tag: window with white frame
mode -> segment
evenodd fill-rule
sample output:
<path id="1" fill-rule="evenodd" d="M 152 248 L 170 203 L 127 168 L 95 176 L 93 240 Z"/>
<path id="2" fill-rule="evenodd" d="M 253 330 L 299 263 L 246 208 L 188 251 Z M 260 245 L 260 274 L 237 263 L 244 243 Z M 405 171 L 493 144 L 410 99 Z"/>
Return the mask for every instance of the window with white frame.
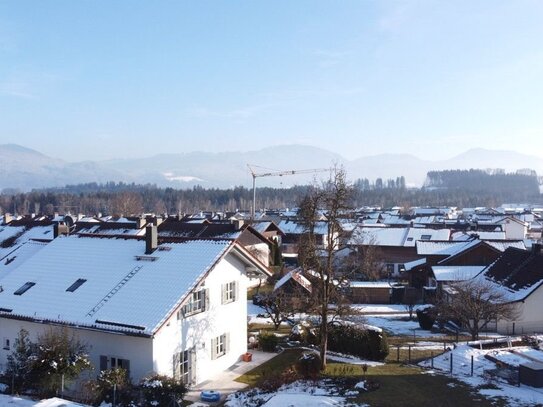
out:
<path id="1" fill-rule="evenodd" d="M 182 307 L 181 314 L 183 315 L 178 315 L 178 319 L 180 319 L 180 316 L 186 316 L 202 312 L 206 310 L 206 290 L 202 289 L 194 292 L 190 295 L 188 302 Z"/>
<path id="2" fill-rule="evenodd" d="M 100 358 L 100 371 L 111 369 L 121 368 L 126 370 L 129 376 L 130 370 L 130 362 L 129 360 L 113 356 L 109 356 L 101 355 Z"/>
<path id="3" fill-rule="evenodd" d="M 212 359 L 216 359 L 228 353 L 229 347 L 229 334 L 225 333 L 213 339 L 212 340 L 211 347 Z"/>
<path id="4" fill-rule="evenodd" d="M 237 285 L 236 281 L 233 281 L 222 285 L 222 304 L 225 304 L 236 301 L 237 292 Z"/>

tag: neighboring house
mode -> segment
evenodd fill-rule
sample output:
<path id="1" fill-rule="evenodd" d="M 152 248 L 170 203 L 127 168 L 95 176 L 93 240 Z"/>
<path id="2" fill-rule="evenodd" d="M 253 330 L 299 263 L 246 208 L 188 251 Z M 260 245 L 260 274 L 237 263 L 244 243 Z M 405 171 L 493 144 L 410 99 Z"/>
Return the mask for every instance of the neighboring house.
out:
<path id="1" fill-rule="evenodd" d="M 350 247 L 365 246 L 374 246 L 378 248 L 384 264 L 389 275 L 398 275 L 405 270 L 405 264 L 418 259 L 421 257 L 417 254 L 416 245 L 418 241 L 448 240 L 450 235 L 450 229 L 436 229 L 416 228 L 366 227 L 362 226 L 354 230 L 348 243 Z"/>
<path id="2" fill-rule="evenodd" d="M 6 272 L 0 268 L 0 338 L 4 345 L 0 350 L 0 368 L 4 367 L 19 330 L 25 328 L 33 339 L 51 327 L 66 327 L 88 345 L 90 359 L 97 370 L 118 367 L 126 368 L 135 382 L 152 372 L 177 377 L 188 383 L 197 383 L 207 380 L 236 363 L 247 349 L 247 328 L 246 295 L 248 275 L 269 275 L 268 269 L 236 242 L 225 240 L 198 240 L 157 245 L 156 230 L 149 226 L 145 240 L 70 236 L 58 238 L 36 251 L 15 268 Z"/>
<path id="3" fill-rule="evenodd" d="M 503 292 L 508 301 L 516 304 L 516 310 L 518 314 L 515 319 L 510 321 L 502 320 L 497 321 L 496 328 L 499 333 L 506 334 L 528 334 L 543 332 L 543 313 L 541 312 L 543 304 L 543 256 L 541 244 L 535 244 L 530 251 L 521 250 L 513 248 L 508 249 L 492 264 L 476 277 L 484 283 L 490 283 L 495 289 Z"/>
<path id="4" fill-rule="evenodd" d="M 508 216 L 500 221 L 499 224 L 501 224 L 505 232 L 507 239 L 524 239 L 527 237 L 528 233 L 529 224 L 526 222 L 511 216 Z"/>
<path id="5" fill-rule="evenodd" d="M 418 259 L 405 265 L 406 270 L 409 274 L 410 286 L 417 288 L 429 287 L 433 288 L 437 286 L 435 276 L 432 271 L 432 266 L 439 266 L 443 267 L 450 266 L 487 266 L 493 262 L 509 247 L 514 247 L 525 251 L 524 241 L 520 240 L 506 240 L 484 241 L 473 238 L 468 241 L 418 241 L 416 246 Z"/>
<path id="6" fill-rule="evenodd" d="M 213 221 L 205 220 L 201 222 L 188 222 L 171 217 L 167 219 L 158 226 L 158 237 L 161 241 L 168 242 L 181 242 L 191 240 L 200 240 L 204 239 L 213 240 L 230 240 L 235 241 L 252 253 L 261 262 L 267 266 L 274 265 L 273 247 L 276 243 L 273 239 L 269 239 L 261 234 L 258 230 L 237 220 L 231 221 Z"/>
<path id="7" fill-rule="evenodd" d="M 277 226 L 284 234 L 281 249 L 284 260 L 294 259 L 294 263 L 296 262 L 298 255 L 299 243 L 302 236 L 307 233 L 307 231 L 303 224 L 299 222 L 286 219 L 288 220 L 282 220 Z M 331 239 L 328 239 L 328 221 L 317 221 L 315 224 L 314 233 L 317 245 L 317 249 L 326 249 L 331 244 L 338 249 L 339 243 L 339 234 L 335 232 Z"/>

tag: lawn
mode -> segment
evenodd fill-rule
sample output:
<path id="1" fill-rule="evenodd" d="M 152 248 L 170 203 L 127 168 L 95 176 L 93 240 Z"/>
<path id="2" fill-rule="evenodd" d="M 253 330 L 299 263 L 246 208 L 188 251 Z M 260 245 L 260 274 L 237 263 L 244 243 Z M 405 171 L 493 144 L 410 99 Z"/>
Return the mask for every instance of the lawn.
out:
<path id="1" fill-rule="evenodd" d="M 425 374 L 423 369 L 395 363 L 388 363 L 382 366 L 369 367 L 365 377 L 379 385 L 379 390 L 363 393 L 349 401 L 374 406 L 417 406 L 421 407 L 472 406 L 498 406 L 506 404 L 493 403 L 474 393 L 470 387 L 446 376 Z M 239 377 L 236 381 L 245 383 L 252 387 L 258 387 L 264 379 L 284 371 L 293 365 L 301 353 L 301 349 L 288 349 L 260 366 Z M 354 376 L 363 378 L 364 374 L 360 365 L 356 365 L 337 363 L 329 363 L 323 377 L 337 377 Z"/>
<path id="2" fill-rule="evenodd" d="M 287 369 L 293 365 L 303 351 L 300 349 L 287 349 L 273 358 L 252 370 L 237 378 L 236 381 L 238 382 L 247 384 L 252 387 L 257 387 L 264 380 L 272 375 L 277 374 Z"/>

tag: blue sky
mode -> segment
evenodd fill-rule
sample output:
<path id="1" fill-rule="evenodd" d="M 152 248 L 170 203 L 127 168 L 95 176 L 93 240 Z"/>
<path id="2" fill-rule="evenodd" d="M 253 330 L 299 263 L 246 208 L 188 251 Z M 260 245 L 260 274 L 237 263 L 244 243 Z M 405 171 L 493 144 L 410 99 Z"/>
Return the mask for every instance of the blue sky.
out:
<path id="1" fill-rule="evenodd" d="M 270 145 L 300 143 L 331 149 L 349 158 L 384 153 L 407 153 L 427 158 L 447 158 L 473 147 L 514 150 L 543 157 L 543 0 L 438 1 L 214 1 L 50 1 L 0 0 L 0 143 L 17 143 L 69 161 L 147 156 L 163 152 L 254 150 Z"/>

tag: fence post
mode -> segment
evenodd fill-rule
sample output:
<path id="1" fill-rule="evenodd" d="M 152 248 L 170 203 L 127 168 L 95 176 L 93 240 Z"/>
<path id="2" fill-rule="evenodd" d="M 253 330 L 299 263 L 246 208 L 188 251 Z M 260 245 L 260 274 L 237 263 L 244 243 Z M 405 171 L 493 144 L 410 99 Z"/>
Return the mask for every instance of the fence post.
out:
<path id="1" fill-rule="evenodd" d="M 410 365 L 411 362 L 411 345 L 409 345 L 408 348 L 408 359 Z"/>
<path id="2" fill-rule="evenodd" d="M 471 376 L 475 375 L 474 374 L 474 357 L 475 356 L 471 355 Z"/>
<path id="3" fill-rule="evenodd" d="M 431 355 L 431 367 L 433 370 L 434 366 L 434 355 L 432 350 Z"/>
<path id="4" fill-rule="evenodd" d="M 397 345 L 397 362 L 401 361 L 400 360 L 400 345 Z"/>
<path id="5" fill-rule="evenodd" d="M 451 350 L 450 357 L 450 372 L 452 375 L 453 369 L 453 354 Z"/>

